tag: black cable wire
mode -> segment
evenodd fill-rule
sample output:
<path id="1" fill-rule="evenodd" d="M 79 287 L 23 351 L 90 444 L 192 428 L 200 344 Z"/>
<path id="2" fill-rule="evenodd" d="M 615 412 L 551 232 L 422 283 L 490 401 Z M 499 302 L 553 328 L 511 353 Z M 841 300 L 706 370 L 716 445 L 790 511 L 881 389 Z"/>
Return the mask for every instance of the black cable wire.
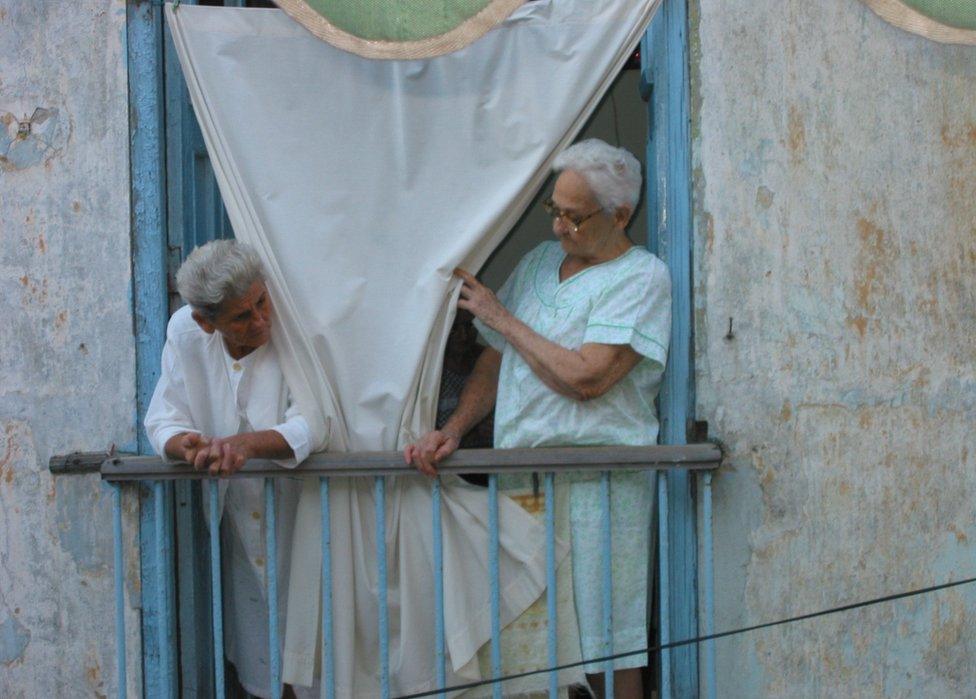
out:
<path id="1" fill-rule="evenodd" d="M 480 686 L 597 663 L 694 644 L 748 632 L 805 620 L 928 593 L 976 582 L 976 577 L 889 595 L 787 618 L 679 641 L 647 647 L 639 650 L 626 652 L 560 665 L 550 668 L 528 671 L 491 679 L 451 686 L 424 692 L 398 696 L 396 699 L 415 699 L 468 689 Z"/>

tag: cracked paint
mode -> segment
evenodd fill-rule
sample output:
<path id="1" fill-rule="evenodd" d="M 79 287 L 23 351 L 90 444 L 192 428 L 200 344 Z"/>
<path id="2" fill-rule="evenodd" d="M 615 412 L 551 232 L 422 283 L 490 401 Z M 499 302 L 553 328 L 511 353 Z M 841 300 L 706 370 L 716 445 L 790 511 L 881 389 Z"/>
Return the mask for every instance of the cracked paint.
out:
<path id="1" fill-rule="evenodd" d="M 5 620 L 0 623 L 0 664 L 9 665 L 20 659 L 31 640 L 30 631 L 26 628 L 13 616 L 8 616 Z"/>
<path id="2" fill-rule="evenodd" d="M 137 504 L 131 494 L 124 494 L 125 605 L 129 687 L 116 688 L 116 666 L 111 492 L 94 475 L 52 477 L 46 466 L 51 455 L 134 442 L 135 382 L 130 268 L 128 131 L 126 98 L 125 7 L 123 0 L 74 0 L 70 3 L 0 0 L 0 233 L 0 424 L 0 697 L 141 696 L 138 608 Z"/>
<path id="3" fill-rule="evenodd" d="M 695 221 L 696 414 L 727 447 L 725 469 L 714 479 L 716 629 L 752 624 L 971 575 L 976 529 L 972 514 L 976 483 L 972 426 L 976 408 L 976 94 L 976 65 L 971 48 L 947 47 L 891 30 L 860 4 L 836 0 L 816 3 L 739 0 L 695 0 L 692 16 Z M 970 630 L 976 618 L 976 589 L 958 589 L 726 639 L 717 645 L 718 686 L 723 697 L 837 696 L 860 697 L 968 696 L 976 682 L 976 647 Z"/>
<path id="4" fill-rule="evenodd" d="M 0 124 L 3 128 L 0 132 L 0 170 L 7 172 L 21 171 L 47 163 L 62 152 L 68 139 L 69 128 L 59 109 L 53 108 L 36 107 L 29 113 L 18 117 L 15 113 L 8 111 L 0 112 Z"/>

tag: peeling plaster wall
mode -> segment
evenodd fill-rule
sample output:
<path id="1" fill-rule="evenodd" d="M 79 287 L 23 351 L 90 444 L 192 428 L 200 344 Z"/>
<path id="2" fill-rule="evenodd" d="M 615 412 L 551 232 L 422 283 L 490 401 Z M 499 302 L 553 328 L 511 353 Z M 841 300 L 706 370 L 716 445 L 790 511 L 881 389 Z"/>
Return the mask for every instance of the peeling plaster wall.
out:
<path id="1" fill-rule="evenodd" d="M 50 455 L 134 444 L 135 380 L 130 281 L 127 88 L 125 50 L 125 6 L 123 0 L 0 0 L 0 339 L 0 697 L 59 697 L 116 695 L 116 684 L 111 491 L 94 476 L 51 476 L 46 466 Z M 136 501 L 126 498 L 127 580 L 130 597 L 138 599 L 138 565 L 133 538 L 137 532 Z M 139 693 L 138 618 L 128 606 L 130 693 Z"/>
<path id="2" fill-rule="evenodd" d="M 976 574 L 976 439 L 976 98 L 976 48 L 935 44 L 887 25 L 856 0 L 693 0 L 692 5 L 693 124 L 696 216 L 696 346 L 697 414 L 728 447 L 728 463 L 715 480 L 716 630 L 755 623 Z M 971 696 L 976 685 L 976 588 L 970 586 L 717 642 L 718 686 L 722 697 L 786 696 Z"/>

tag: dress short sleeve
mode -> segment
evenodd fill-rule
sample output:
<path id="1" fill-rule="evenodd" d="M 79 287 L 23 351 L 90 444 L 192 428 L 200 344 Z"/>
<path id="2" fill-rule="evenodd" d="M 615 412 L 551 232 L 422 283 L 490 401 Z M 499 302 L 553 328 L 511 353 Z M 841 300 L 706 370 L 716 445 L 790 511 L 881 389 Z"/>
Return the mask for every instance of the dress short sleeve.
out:
<path id="1" fill-rule="evenodd" d="M 587 323 L 583 343 L 627 344 L 640 354 L 663 366 L 665 365 L 670 335 L 671 313 L 671 287 L 668 269 L 658 258 L 648 252 L 637 256 L 637 260 L 619 274 L 615 275 L 593 304 Z"/>

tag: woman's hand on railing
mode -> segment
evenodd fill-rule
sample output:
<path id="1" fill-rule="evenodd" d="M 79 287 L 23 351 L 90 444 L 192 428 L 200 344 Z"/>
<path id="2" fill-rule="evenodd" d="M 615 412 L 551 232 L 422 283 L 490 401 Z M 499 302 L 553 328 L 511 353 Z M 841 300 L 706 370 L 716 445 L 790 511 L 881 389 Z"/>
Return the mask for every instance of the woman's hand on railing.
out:
<path id="1" fill-rule="evenodd" d="M 404 449 L 404 459 L 407 464 L 412 465 L 425 475 L 432 477 L 437 477 L 436 465 L 456 451 L 460 443 L 460 436 L 449 430 L 434 430 L 429 432 L 414 444 L 407 445 Z"/>

